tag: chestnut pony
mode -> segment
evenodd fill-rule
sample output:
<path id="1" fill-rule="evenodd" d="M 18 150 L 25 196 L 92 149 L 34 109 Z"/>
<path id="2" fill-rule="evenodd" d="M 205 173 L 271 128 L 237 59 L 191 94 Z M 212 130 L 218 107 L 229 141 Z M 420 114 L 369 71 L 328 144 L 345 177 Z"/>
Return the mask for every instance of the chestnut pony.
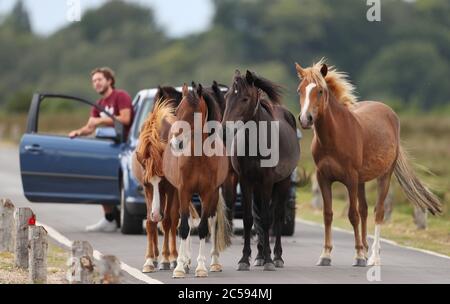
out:
<path id="1" fill-rule="evenodd" d="M 176 267 L 176 260 L 178 256 L 176 245 L 176 236 L 179 219 L 179 205 L 176 191 L 169 182 L 165 179 L 162 168 L 163 154 L 167 141 L 168 132 L 171 124 L 175 119 L 173 114 L 174 110 L 169 100 L 158 100 L 155 101 L 153 110 L 144 123 L 141 129 L 138 146 L 133 154 L 132 161 L 132 170 L 134 175 L 143 187 L 144 191 L 147 209 L 147 218 L 146 222 L 147 242 L 146 259 L 143 269 L 143 273 L 154 272 L 158 263 L 158 236 L 157 223 L 162 221 L 164 235 L 164 239 L 162 251 L 162 261 L 159 268 L 161 270 L 169 270 Z"/>
<path id="2" fill-rule="evenodd" d="M 333 215 L 331 183 L 338 181 L 345 185 L 349 194 L 349 209 L 348 216 L 354 230 L 356 255 L 353 266 L 380 265 L 380 231 L 384 216 L 384 203 L 389 189 L 391 177 L 394 173 L 407 197 L 411 202 L 435 215 L 441 212 L 441 205 L 437 197 L 430 192 L 416 176 L 409 163 L 407 155 L 400 144 L 400 123 L 397 116 L 390 107 L 380 102 L 370 101 L 356 102 L 353 85 L 347 80 L 346 74 L 337 71 L 332 67 L 328 68 L 323 59 L 309 68 L 303 68 L 296 63 L 296 69 L 301 80 L 297 90 L 300 96 L 301 112 L 299 118 L 302 128 L 314 128 L 314 135 L 311 148 L 313 157 L 317 168 L 317 179 L 322 193 L 324 205 L 323 212 L 325 227 L 325 245 L 317 265 L 326 266 L 331 265 L 331 254 L 332 248 L 331 227 Z M 375 235 L 370 257 L 367 262 L 368 247 L 367 236 L 367 204 L 365 192 L 365 183 L 377 178 L 378 196 L 375 209 Z"/>
<path id="3" fill-rule="evenodd" d="M 197 260 L 198 265 L 195 271 L 195 277 L 205 277 L 209 274 L 205 264 L 206 260 L 205 253 L 205 240 L 210 227 L 213 247 L 211 253 L 211 271 L 215 272 L 223 270 L 219 260 L 219 252 L 223 251 L 230 243 L 231 230 L 225 212 L 226 207 L 219 189 L 228 175 L 228 161 L 223 144 L 218 136 L 216 136 L 215 149 L 223 150 L 222 154 L 211 154 L 203 149 L 196 157 L 195 139 L 200 138 L 202 147 L 205 147 L 205 141 L 209 138 L 208 133 L 203 133 L 203 128 L 208 121 L 220 121 L 220 110 L 217 103 L 210 94 L 205 94 L 201 85 L 190 91 L 185 83 L 182 89 L 182 99 L 175 112 L 176 122 L 181 122 L 188 125 L 189 130 L 185 133 L 173 125 L 169 134 L 169 143 L 164 151 L 163 164 L 164 177 L 177 189 L 179 199 L 181 220 L 179 230 L 181 238 L 177 266 L 173 272 L 173 278 L 184 278 L 189 267 L 189 257 L 185 254 L 190 251 L 187 242 L 190 233 L 189 212 L 189 207 L 192 196 L 196 193 L 201 197 L 201 218 L 198 230 L 200 241 L 199 254 Z M 194 129 L 196 116 L 201 118 L 201 130 Z M 184 149 L 190 149 L 190 154 L 177 153 Z M 179 138 L 188 139 L 187 143 L 183 140 Z M 180 146 L 183 142 L 187 146 Z"/>

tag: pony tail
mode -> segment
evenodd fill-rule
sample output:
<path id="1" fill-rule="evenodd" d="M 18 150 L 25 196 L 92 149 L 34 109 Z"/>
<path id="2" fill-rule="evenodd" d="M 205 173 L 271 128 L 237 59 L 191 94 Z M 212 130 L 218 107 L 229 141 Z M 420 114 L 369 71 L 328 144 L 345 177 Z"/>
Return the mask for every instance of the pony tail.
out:
<path id="1" fill-rule="evenodd" d="M 399 148 L 399 154 L 396 163 L 394 171 L 395 175 L 405 194 L 409 201 L 420 207 L 423 211 L 428 210 L 432 215 L 441 214 L 442 212 L 442 206 L 438 198 L 418 179 L 413 170 L 410 166 L 408 158 L 406 151 L 405 152 L 401 146 Z"/>
<path id="2" fill-rule="evenodd" d="M 225 201 L 223 197 L 221 188 L 219 188 L 219 195 L 217 207 L 217 223 L 216 221 L 217 228 L 215 231 L 215 236 L 214 240 L 216 243 L 216 247 L 219 252 L 222 252 L 231 245 L 232 228 L 227 216 L 226 211 L 226 206 Z"/>

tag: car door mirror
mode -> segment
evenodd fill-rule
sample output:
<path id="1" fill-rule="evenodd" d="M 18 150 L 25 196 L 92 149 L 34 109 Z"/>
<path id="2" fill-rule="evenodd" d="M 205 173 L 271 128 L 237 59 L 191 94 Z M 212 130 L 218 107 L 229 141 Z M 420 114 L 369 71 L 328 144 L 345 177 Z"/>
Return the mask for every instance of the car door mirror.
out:
<path id="1" fill-rule="evenodd" d="M 101 127 L 96 129 L 95 137 L 99 139 L 110 139 L 116 141 L 118 138 L 117 132 L 116 132 L 115 128 L 111 127 Z"/>

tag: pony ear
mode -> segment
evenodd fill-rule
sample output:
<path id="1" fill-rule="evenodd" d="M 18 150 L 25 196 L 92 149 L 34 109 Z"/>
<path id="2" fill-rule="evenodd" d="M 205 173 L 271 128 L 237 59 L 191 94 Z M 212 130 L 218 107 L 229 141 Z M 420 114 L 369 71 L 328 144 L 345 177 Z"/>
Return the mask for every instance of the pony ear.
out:
<path id="1" fill-rule="evenodd" d="M 184 83 L 182 89 L 182 96 L 185 97 L 189 94 L 189 90 L 188 87 L 186 83 Z"/>
<path id="2" fill-rule="evenodd" d="M 203 92 L 203 88 L 201 84 L 200 83 L 196 89 L 198 97 L 201 97 Z"/>
<path id="3" fill-rule="evenodd" d="M 305 75 L 304 69 L 296 62 L 295 65 L 298 75 L 301 78 L 303 78 Z"/>
<path id="4" fill-rule="evenodd" d="M 321 73 L 323 77 L 327 77 L 326 76 L 328 72 L 328 68 L 326 64 L 322 64 L 322 66 L 320 70 Z"/>
<path id="5" fill-rule="evenodd" d="M 246 79 L 248 83 L 253 85 L 255 81 L 255 77 L 253 73 L 248 70 L 246 72 Z"/>
<path id="6" fill-rule="evenodd" d="M 235 71 L 235 77 L 240 77 L 241 76 L 241 72 L 237 69 Z"/>

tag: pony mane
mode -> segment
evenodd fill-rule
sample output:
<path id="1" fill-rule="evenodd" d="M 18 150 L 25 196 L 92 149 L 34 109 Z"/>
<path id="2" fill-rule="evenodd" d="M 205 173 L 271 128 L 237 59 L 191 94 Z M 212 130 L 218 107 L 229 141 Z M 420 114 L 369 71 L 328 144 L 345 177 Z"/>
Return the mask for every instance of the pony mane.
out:
<path id="1" fill-rule="evenodd" d="M 327 75 L 323 78 L 320 70 L 322 65 L 326 63 L 326 59 L 322 58 L 318 63 L 314 63 L 312 67 L 306 68 L 304 70 L 307 81 L 316 83 L 325 89 L 327 87 L 334 95 L 337 101 L 343 105 L 349 108 L 353 106 L 357 102 L 357 98 L 355 94 L 355 86 L 350 82 L 348 78 L 348 74 L 344 72 L 337 71 L 334 66 L 329 66 Z"/>
<path id="2" fill-rule="evenodd" d="M 158 86 L 158 90 L 155 96 L 155 101 L 153 109 L 155 109 L 156 104 L 164 100 L 165 101 L 169 102 L 172 106 L 176 108 L 178 106 L 181 101 L 182 97 L 182 93 L 176 90 L 174 87 L 170 86 Z"/>
<path id="3" fill-rule="evenodd" d="M 211 120 L 220 121 L 222 120 L 222 116 L 219 102 L 220 102 L 215 96 L 211 94 L 204 90 L 202 93 L 202 96 L 205 101 L 206 105 L 207 105 L 208 113 L 207 121 L 213 121 Z"/>
<path id="4" fill-rule="evenodd" d="M 279 85 L 269 80 L 262 77 L 257 76 L 253 73 L 255 87 L 259 88 L 260 89 L 265 93 L 269 99 L 271 103 L 276 104 L 281 104 L 282 91 L 282 87 Z"/>
<path id="5" fill-rule="evenodd" d="M 139 139 L 139 143 L 136 149 L 136 155 L 138 162 L 144 167 L 144 183 L 150 183 L 150 178 L 155 175 L 159 176 L 163 176 L 162 164 L 163 162 L 163 154 L 166 144 L 165 140 L 161 139 L 160 132 L 165 119 L 174 120 L 174 108 L 169 100 L 158 99 L 152 112 L 150 112 L 141 129 Z"/>
<path id="6" fill-rule="evenodd" d="M 256 87 L 259 92 L 264 92 L 267 97 L 263 97 L 259 99 L 260 104 L 273 118 L 274 114 L 273 106 L 277 105 L 281 105 L 281 86 L 278 85 L 264 78 L 256 76 L 253 72 L 252 74 L 253 80 L 253 86 Z M 231 91 L 238 90 L 249 90 L 252 86 L 247 80 L 245 76 L 236 75 L 235 74 Z"/>

